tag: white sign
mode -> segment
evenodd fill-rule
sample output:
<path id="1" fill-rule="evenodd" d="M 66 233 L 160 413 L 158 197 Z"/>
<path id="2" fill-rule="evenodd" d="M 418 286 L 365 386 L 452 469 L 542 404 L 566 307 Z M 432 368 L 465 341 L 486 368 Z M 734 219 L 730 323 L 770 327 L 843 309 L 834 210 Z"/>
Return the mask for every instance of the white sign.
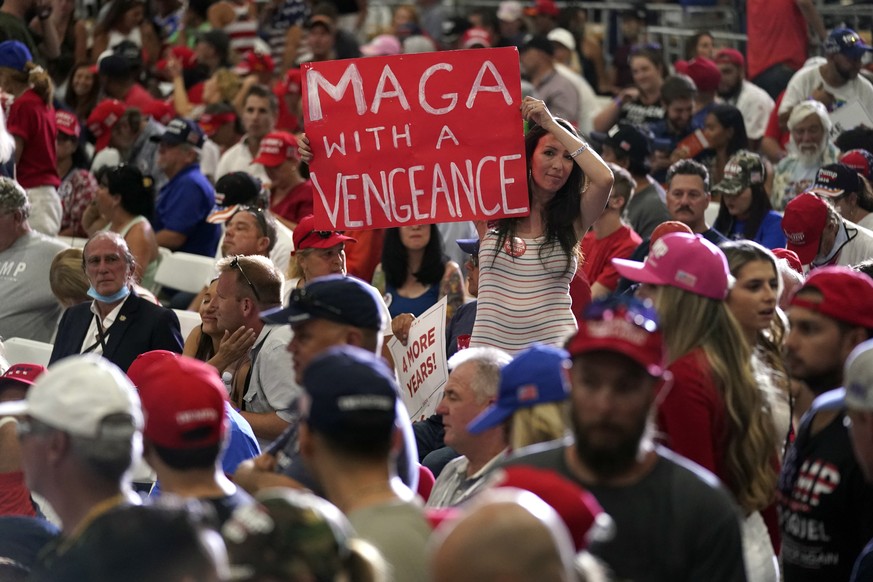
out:
<path id="1" fill-rule="evenodd" d="M 873 121 L 866 110 L 860 102 L 854 101 L 839 108 L 830 113 L 830 118 L 832 122 L 832 127 L 830 135 L 832 141 L 844 131 L 863 125 L 869 127 L 873 127 Z"/>
<path id="2" fill-rule="evenodd" d="M 433 414 L 441 397 L 443 387 L 447 380 L 448 373 L 446 359 L 445 318 L 448 299 L 444 298 L 411 323 L 406 346 L 394 337 L 387 344 L 394 360 L 403 401 L 410 413 L 410 417 L 413 421 L 423 419 Z"/>

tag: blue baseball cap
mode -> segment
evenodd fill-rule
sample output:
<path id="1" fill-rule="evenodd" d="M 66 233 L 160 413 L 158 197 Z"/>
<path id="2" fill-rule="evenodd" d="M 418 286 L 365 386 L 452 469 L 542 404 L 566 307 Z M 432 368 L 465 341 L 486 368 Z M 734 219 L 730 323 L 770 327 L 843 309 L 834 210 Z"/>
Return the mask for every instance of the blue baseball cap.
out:
<path id="1" fill-rule="evenodd" d="M 544 345 L 534 345 L 519 354 L 501 370 L 499 393 L 497 402 L 486 409 L 467 426 L 469 433 L 477 434 L 501 424 L 517 410 L 551 402 L 561 402 L 569 397 L 569 384 L 568 371 L 571 364 L 568 352 L 562 349 Z"/>
<path id="2" fill-rule="evenodd" d="M 853 59 L 861 59 L 865 52 L 873 50 L 873 48 L 865 43 L 857 32 L 848 28 L 835 28 L 829 35 L 825 43 L 825 51 L 828 55 L 839 53 Z"/>
<path id="3" fill-rule="evenodd" d="M 456 239 L 456 243 L 462 251 L 468 254 L 473 255 L 478 255 L 480 246 L 480 241 L 477 237 L 476 239 Z"/>
<path id="4" fill-rule="evenodd" d="M 304 410 L 307 424 L 317 432 L 340 439 L 389 438 L 395 426 L 396 410 L 399 391 L 393 373 L 380 357 L 366 350 L 350 345 L 333 347 L 318 356 L 303 370 L 302 385 L 309 398 L 308 411 Z"/>
<path id="5" fill-rule="evenodd" d="M 172 120 L 166 127 L 166 131 L 160 136 L 153 136 L 149 139 L 153 142 L 159 142 L 174 146 L 176 145 L 187 144 L 193 147 L 202 148 L 205 141 L 205 135 L 197 123 L 190 119 L 178 117 Z"/>
<path id="6" fill-rule="evenodd" d="M 13 40 L 0 42 L 0 67 L 10 68 L 19 71 L 24 71 L 27 63 L 33 61 L 32 54 L 25 44 L 19 41 Z"/>
<path id="7" fill-rule="evenodd" d="M 382 331 L 387 322 L 382 307 L 383 302 L 376 289 L 363 281 L 354 277 L 339 275 L 332 275 L 313 279 L 303 289 L 293 289 L 288 307 L 271 309 L 261 314 L 262 319 L 270 323 L 295 325 L 312 319 L 323 319 L 363 329 Z"/>

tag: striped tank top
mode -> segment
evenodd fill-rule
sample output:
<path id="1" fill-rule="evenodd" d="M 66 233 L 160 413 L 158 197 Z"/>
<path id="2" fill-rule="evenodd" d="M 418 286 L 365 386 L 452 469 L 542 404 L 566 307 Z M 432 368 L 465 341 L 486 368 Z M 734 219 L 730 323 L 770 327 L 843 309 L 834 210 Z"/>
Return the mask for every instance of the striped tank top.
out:
<path id="1" fill-rule="evenodd" d="M 232 2 L 235 16 L 235 21 L 228 24 L 223 28 L 230 38 L 230 47 L 237 55 L 242 56 L 249 51 L 254 49 L 258 36 L 258 22 L 250 18 L 249 11 L 249 1 L 241 5 Z"/>
<path id="2" fill-rule="evenodd" d="M 575 256 L 571 262 L 569 271 L 565 272 L 566 256 L 558 243 L 551 243 L 540 253 L 545 238 L 526 239 L 514 238 L 515 244 L 510 245 L 508 241 L 498 250 L 496 232 L 489 231 L 480 245 L 479 262 L 480 268 L 476 318 L 469 347 L 495 346 L 513 355 L 537 342 L 560 347 L 578 327 L 572 313 L 569 285 L 577 266 Z"/>

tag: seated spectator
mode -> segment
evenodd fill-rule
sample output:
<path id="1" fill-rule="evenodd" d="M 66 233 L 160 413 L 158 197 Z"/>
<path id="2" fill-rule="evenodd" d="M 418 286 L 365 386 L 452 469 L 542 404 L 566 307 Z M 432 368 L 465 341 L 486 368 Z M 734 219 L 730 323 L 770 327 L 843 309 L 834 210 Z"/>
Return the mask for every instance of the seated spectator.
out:
<path id="1" fill-rule="evenodd" d="M 714 56 L 714 38 L 710 32 L 704 30 L 696 32 L 685 41 L 684 59 L 689 61 L 698 58 L 704 58 L 712 60 Z"/>
<path id="2" fill-rule="evenodd" d="M 446 321 L 450 320 L 455 310 L 464 303 L 463 278 L 458 265 L 444 256 L 442 239 L 435 224 L 387 228 L 382 253 L 382 261 L 374 274 L 374 286 L 384 294 L 392 319 L 406 313 L 418 317 L 443 297 L 447 297 Z"/>
<path id="3" fill-rule="evenodd" d="M 654 121 L 648 125 L 654 139 L 651 164 L 653 173 L 659 182 L 663 182 L 672 158 L 674 162 L 679 159 L 678 155 L 671 156 L 680 142 L 700 126 L 694 126 L 692 119 L 694 112 L 694 100 L 697 93 L 697 87 L 687 75 L 672 75 L 666 78 L 661 88 L 661 97 L 665 110 L 665 116 L 663 120 Z"/>
<path id="4" fill-rule="evenodd" d="M 77 117 L 80 123 L 84 123 L 98 102 L 100 87 L 97 77 L 97 66 L 84 61 L 78 63 L 71 68 L 66 84 L 67 88 L 64 97 L 64 102 Z"/>
<path id="5" fill-rule="evenodd" d="M 240 119 L 234 107 L 227 103 L 218 103 L 206 106 L 204 112 L 197 120 L 207 138 L 217 145 L 221 156 L 240 141 L 244 133 Z"/>
<path id="6" fill-rule="evenodd" d="M 286 294 L 283 303 L 287 305 L 295 289 L 303 288 L 307 283 L 319 277 L 337 274 L 347 274 L 345 249 L 346 243 L 356 243 L 356 239 L 337 231 L 317 231 L 314 227 L 314 216 L 310 215 L 302 218 L 294 230 L 292 258 L 287 271 Z"/>
<path id="7" fill-rule="evenodd" d="M 839 135 L 835 144 L 843 152 L 840 157 L 839 162 L 846 165 L 854 170 L 860 175 L 869 181 L 873 180 L 873 153 L 870 152 L 873 150 L 873 143 L 870 144 L 871 150 L 855 148 L 846 150 L 840 147 L 840 137 Z M 873 137 L 873 129 L 871 129 L 871 137 Z"/>
<path id="8" fill-rule="evenodd" d="M 628 258 L 642 241 L 639 235 L 621 219 L 628 202 L 634 196 L 634 180 L 628 171 L 612 163 L 611 167 L 615 180 L 615 185 L 605 208 L 581 241 L 581 249 L 584 259 L 580 268 L 584 270 L 585 275 L 591 286 L 592 299 L 599 299 L 614 292 L 620 278 L 611 261 L 612 258 Z"/>
<path id="9" fill-rule="evenodd" d="M 394 470 L 390 462 L 397 429 L 395 422 L 399 391 L 393 372 L 373 353 L 349 345 L 330 349 L 310 362 L 304 370 L 302 382 L 309 398 L 309 407 L 300 427 L 300 448 L 304 461 L 324 489 L 326 498 L 337 506 L 348 518 L 357 534 L 378 548 L 392 569 L 396 580 L 424 580 L 427 576 L 425 547 L 431 531 L 422 508 L 414 499 L 415 493 L 397 480 L 392 481 Z"/>
<path id="10" fill-rule="evenodd" d="M 175 357 L 170 353 L 165 357 L 152 358 L 128 373 L 140 396 L 145 423 L 143 430 L 143 459 L 154 469 L 160 484 L 161 499 L 195 499 L 212 508 L 217 516 L 219 525 L 224 524 L 236 508 L 254 503 L 253 499 L 229 480 L 222 465 L 223 454 L 230 441 L 229 428 L 226 412 L 227 391 L 212 367 L 188 357 Z M 254 457 L 259 452 L 255 443 L 248 458 Z"/>
<path id="11" fill-rule="evenodd" d="M 528 446 L 560 439 L 567 436 L 568 426 L 567 401 L 569 397 L 569 387 L 566 372 L 569 367 L 569 356 L 565 350 L 549 346 L 535 345 L 521 353 L 501 369 L 499 392 L 496 401 L 468 424 L 467 429 L 471 434 L 476 435 L 496 426 L 508 427 L 509 434 L 508 439 L 510 449 L 516 451 Z"/>
<path id="12" fill-rule="evenodd" d="M 218 330 L 222 333 L 232 334 L 241 328 L 253 330 L 257 338 L 249 355 L 251 370 L 244 378 L 243 385 L 231 394 L 232 401 L 239 406 L 242 415 L 252 426 L 262 448 L 264 448 L 290 425 L 297 422 L 296 401 L 300 394 L 299 386 L 293 381 L 294 371 L 291 360 L 285 350 L 292 336 L 290 328 L 285 325 L 266 325 L 259 316 L 262 311 L 281 306 L 282 276 L 267 258 L 260 256 L 237 256 L 225 258 L 218 262 L 219 276 L 215 295 L 211 299 L 207 314 L 215 314 Z"/>
<path id="13" fill-rule="evenodd" d="M 688 61 L 678 61 L 673 65 L 677 73 L 688 76 L 694 83 L 697 89 L 694 98 L 694 113 L 691 123 L 696 128 L 704 127 L 707 116 L 716 102 L 716 95 L 721 79 L 721 73 L 716 64 L 708 57 L 695 57 Z"/>
<path id="14" fill-rule="evenodd" d="M 156 287 L 154 278 L 160 258 L 155 234 L 150 222 L 154 209 L 154 182 L 151 176 L 142 174 L 134 165 L 121 165 L 111 168 L 105 168 L 99 172 L 99 185 L 96 205 L 101 217 L 107 223 L 101 230 L 115 232 L 124 238 L 136 262 L 136 282 L 146 288 L 153 291 Z"/>
<path id="15" fill-rule="evenodd" d="M 718 90 L 718 95 L 723 102 L 735 106 L 742 114 L 751 151 L 756 151 L 764 135 L 769 117 L 775 106 L 774 101 L 765 91 L 745 78 L 745 59 L 742 53 L 732 48 L 725 48 L 718 51 L 715 56 L 715 60 L 721 73 L 721 80 Z"/>
<path id="16" fill-rule="evenodd" d="M 220 227 L 205 221 L 215 204 L 214 189 L 200 170 L 199 163 L 201 150 L 205 138 L 199 127 L 191 120 L 176 118 L 167 127 L 163 135 L 150 138 L 159 143 L 158 167 L 170 178 L 160 191 L 153 221 L 158 245 L 174 250 L 207 256 L 214 256 L 220 234 Z"/>
<path id="17" fill-rule="evenodd" d="M 579 579 L 575 572 L 572 538 L 564 522 L 555 510 L 535 494 L 513 488 L 488 491 L 476 498 L 457 519 L 447 521 L 435 531 L 431 560 L 432 581 L 437 582 L 497 582 L 503 580 L 540 580 L 552 582 L 568 582 Z"/>
<path id="18" fill-rule="evenodd" d="M 469 255 L 464 265 L 466 273 L 466 293 L 468 297 L 473 299 L 466 302 L 457 309 L 447 324 L 446 333 L 446 339 L 447 357 L 451 357 L 454 353 L 469 346 L 470 339 L 477 310 L 477 303 L 475 299 L 478 294 L 479 254 L 479 239 L 460 239 L 455 241 L 461 250 Z"/>
<path id="19" fill-rule="evenodd" d="M 501 379 L 500 370 L 511 362 L 511 357 L 497 348 L 475 348 L 458 351 L 449 362 L 450 373 L 435 413 L 441 415 L 445 430 L 444 443 L 457 456 L 438 471 L 438 476 L 427 503 L 432 508 L 456 506 L 479 491 L 485 482 L 484 478 L 493 467 L 508 455 L 507 431 L 504 425 L 505 417 L 475 433 L 470 432 L 468 424 L 497 400 Z"/>
<path id="20" fill-rule="evenodd" d="M 829 199 L 842 217 L 847 220 L 867 229 L 873 229 L 873 189 L 869 180 L 855 170 L 842 163 L 825 165 L 820 169 L 810 190 Z M 869 156 L 872 163 L 873 156 Z"/>
<path id="21" fill-rule="evenodd" d="M 128 40 L 142 50 L 146 63 L 152 63 L 156 61 L 159 55 L 160 47 L 160 41 L 151 19 L 146 17 L 146 8 L 142 3 L 135 0 L 127 0 L 114 3 L 95 27 L 93 34 L 92 58 L 96 59 L 105 51 L 114 49 L 120 42 Z"/>
<path id="22" fill-rule="evenodd" d="M 786 240 L 781 228 L 781 215 L 773 210 L 765 186 L 767 175 L 766 162 L 762 157 L 747 150 L 740 150 L 729 159 L 725 167 L 723 180 L 713 187 L 713 191 L 721 195 L 720 208 L 713 228 L 731 240 L 747 239 L 758 243 L 770 249 L 784 247 Z"/>
<path id="23" fill-rule="evenodd" d="M 782 227 L 788 242 L 788 249 L 796 253 L 802 265 L 812 268 L 828 265 L 853 266 L 873 257 L 873 232 L 857 225 L 841 217 L 832 204 L 816 194 L 806 192 L 797 197 L 786 206 L 782 222 Z"/>
<path id="24" fill-rule="evenodd" d="M 729 158 L 741 150 L 748 149 L 748 140 L 745 130 L 745 125 L 742 114 L 735 106 L 724 104 L 714 104 L 708 111 L 703 124 L 703 133 L 708 145 L 711 154 L 703 158 L 708 167 L 710 178 L 712 182 L 720 181 L 723 177 L 724 170 Z"/>
<path id="25" fill-rule="evenodd" d="M 141 111 L 147 111 L 154 106 L 157 101 L 139 81 L 139 74 L 143 65 L 141 53 L 137 53 L 137 49 L 133 47 L 131 53 L 132 59 L 115 51 L 98 59 L 98 73 L 103 95 L 109 98 L 121 101 L 129 108 L 135 108 Z"/>
<path id="26" fill-rule="evenodd" d="M 571 68 L 572 59 L 576 54 L 576 43 L 572 33 L 562 28 L 555 28 L 547 32 L 547 37 L 552 43 L 554 50 L 554 56 L 553 63 L 556 71 L 571 82 L 577 91 L 579 104 L 578 119 L 570 119 L 584 135 L 591 132 L 593 115 L 600 108 L 595 92 L 588 82 L 578 71 Z"/>
<path id="27" fill-rule="evenodd" d="M 612 127 L 607 134 L 592 134 L 592 138 L 602 143 L 604 161 L 614 164 L 628 170 L 634 181 L 634 193 L 626 203 L 624 215 L 631 228 L 642 238 L 648 238 L 656 226 L 670 217 L 664 202 L 666 195 L 664 190 L 650 174 L 651 169 L 648 158 L 651 152 L 651 141 L 644 131 L 627 123 L 622 122 Z"/>
<path id="28" fill-rule="evenodd" d="M 51 342 L 61 310 L 54 298 L 48 285 L 49 266 L 56 254 L 68 246 L 62 242 L 45 236 L 32 230 L 29 224 L 31 206 L 25 190 L 16 182 L 8 178 L 0 177 L 0 263 L 6 270 L 6 274 L 0 280 L 0 296 L 4 297 L 0 305 L 0 337 L 5 339 L 17 337 L 44 342 Z"/>
<path id="29" fill-rule="evenodd" d="M 682 160 L 672 165 L 668 171 L 667 208 L 671 220 L 682 222 L 688 226 L 694 234 L 699 234 L 714 244 L 718 244 L 727 240 L 722 234 L 708 225 L 706 217 L 706 212 L 711 202 L 710 179 L 710 174 L 703 164 L 690 160 Z"/>
<path id="30" fill-rule="evenodd" d="M 97 181 L 88 169 L 90 164 L 84 145 L 80 140 L 81 131 L 78 119 L 72 112 L 56 110 L 57 138 L 57 168 L 61 181 L 58 191 L 62 207 L 62 215 L 59 236 L 82 237 L 89 236 L 82 225 L 82 218 L 89 204 L 93 201 L 97 191 Z"/>
<path id="31" fill-rule="evenodd" d="M 253 162 L 254 157 L 258 154 L 261 142 L 265 136 L 274 131 L 276 124 L 279 110 L 277 98 L 268 88 L 260 85 L 254 85 L 244 94 L 241 110 L 241 116 L 242 124 L 245 134 L 238 143 L 229 147 L 221 156 L 215 176 L 216 180 L 228 173 L 236 171 L 245 171 L 264 182 L 269 180 L 263 165 Z"/>
<path id="32" fill-rule="evenodd" d="M 827 62 L 818 66 L 805 68 L 797 72 L 790 80 L 779 108 L 780 123 L 787 123 L 794 107 L 809 99 L 813 99 L 823 104 L 827 111 L 832 111 L 850 103 L 859 103 L 869 111 L 870 105 L 873 101 L 873 84 L 860 74 L 863 59 L 871 49 L 854 30 L 847 28 L 835 28 L 829 34 L 824 44 Z"/>
<path id="33" fill-rule="evenodd" d="M 49 278 L 49 283 L 53 294 L 64 309 L 92 300 L 88 294 L 90 283 L 88 277 L 83 269 L 83 252 L 81 248 L 68 248 L 57 253 L 51 263 Z M 158 305 L 159 301 L 151 292 L 139 285 L 134 285 L 134 291 L 138 296 Z"/>
<path id="34" fill-rule="evenodd" d="M 83 267 L 91 285 L 88 294 L 94 301 L 73 306 L 66 311 L 60 321 L 50 361 L 54 362 L 73 354 L 95 352 L 125 371 L 139 354 L 155 349 L 164 349 L 179 353 L 182 349 L 182 340 L 177 316 L 171 311 L 140 297 L 133 290 L 135 261 L 123 238 L 118 233 L 102 232 L 92 237 L 83 249 Z"/>
<path id="35" fill-rule="evenodd" d="M 191 118 L 200 118 L 204 113 L 207 107 L 224 103 L 230 104 L 234 102 L 242 86 L 239 76 L 228 68 L 220 68 L 204 81 L 199 103 L 192 103 L 185 87 L 182 65 L 178 60 L 169 60 L 168 70 L 171 74 L 174 86 L 173 95 L 173 107 L 179 116 Z"/>
<path id="36" fill-rule="evenodd" d="M 390 579 L 388 567 L 381 555 L 372 545 L 357 537 L 348 520 L 335 506 L 322 498 L 306 492 L 285 488 L 273 488 L 255 496 L 259 505 L 241 507 L 221 529 L 234 571 L 244 572 L 238 580 L 257 581 L 277 576 L 288 582 L 307 582 L 311 580 L 347 580 L 351 582 L 385 582 Z M 265 515 L 269 517 L 269 524 L 265 527 L 260 523 Z"/>
<path id="37" fill-rule="evenodd" d="M 252 162 L 263 165 L 270 183 L 270 210 L 278 220 L 293 230 L 303 217 L 313 213 L 313 193 L 311 181 L 300 173 L 300 157 L 297 140 L 292 134 L 280 131 L 273 131 L 265 136 L 260 142 L 258 154 Z"/>
<path id="38" fill-rule="evenodd" d="M 791 136 L 788 146 L 788 155 L 776 165 L 771 198 L 774 209 L 783 211 L 792 199 L 810 188 L 819 169 L 823 166 L 837 161 L 838 151 L 830 141 L 831 121 L 826 107 L 817 101 L 810 100 L 799 103 L 792 109 L 787 122 Z"/>

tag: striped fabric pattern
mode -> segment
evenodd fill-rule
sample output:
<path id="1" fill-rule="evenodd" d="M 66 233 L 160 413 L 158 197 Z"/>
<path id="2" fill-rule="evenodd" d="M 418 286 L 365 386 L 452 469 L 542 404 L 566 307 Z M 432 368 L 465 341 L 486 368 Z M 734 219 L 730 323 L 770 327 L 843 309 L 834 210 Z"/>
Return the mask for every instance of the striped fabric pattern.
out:
<path id="1" fill-rule="evenodd" d="M 256 41 L 258 38 L 258 25 L 257 21 L 249 18 L 249 12 L 248 3 L 241 5 L 234 5 L 235 21 L 225 26 L 224 29 L 230 38 L 230 45 L 231 49 L 241 56 L 250 50 L 254 49 Z"/>
<path id="2" fill-rule="evenodd" d="M 574 257 L 569 271 L 564 273 L 566 258 L 559 244 L 550 244 L 541 258 L 540 249 L 543 245 L 543 238 L 523 239 L 526 248 L 521 256 L 513 257 L 503 249 L 496 249 L 498 235 L 490 230 L 481 244 L 479 258 L 480 269 L 476 319 L 469 347 L 496 347 L 513 354 L 537 342 L 561 347 L 568 336 L 576 331 L 576 321 L 572 314 L 569 286 L 577 265 Z"/>

